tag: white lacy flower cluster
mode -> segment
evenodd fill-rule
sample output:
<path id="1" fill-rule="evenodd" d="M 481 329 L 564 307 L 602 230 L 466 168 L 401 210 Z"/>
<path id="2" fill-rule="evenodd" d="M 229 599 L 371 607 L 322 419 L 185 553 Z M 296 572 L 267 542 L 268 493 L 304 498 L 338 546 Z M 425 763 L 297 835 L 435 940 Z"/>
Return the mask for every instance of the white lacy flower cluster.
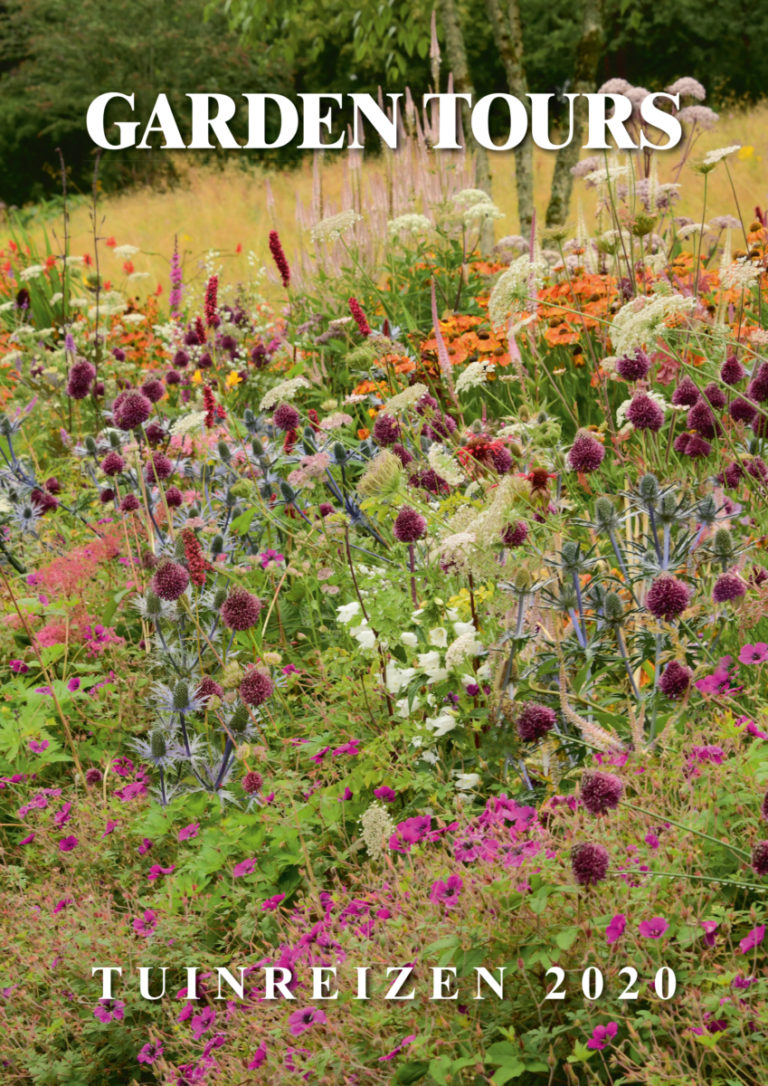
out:
<path id="1" fill-rule="evenodd" d="M 362 216 L 350 209 L 325 218 L 313 226 L 310 231 L 311 240 L 316 243 L 326 243 L 337 240 L 345 233 L 354 227 L 357 222 L 361 221 Z"/>
<path id="2" fill-rule="evenodd" d="M 421 398 L 429 392 L 428 387 L 420 382 L 408 387 L 388 400 L 384 406 L 384 411 L 389 415 L 396 415 L 415 405 Z"/>
<path id="3" fill-rule="evenodd" d="M 629 302 L 618 311 L 611 325 L 611 338 L 615 354 L 620 357 L 629 353 L 633 350 L 651 343 L 659 334 L 666 321 L 673 317 L 691 312 L 696 306 L 697 302 L 695 298 L 673 293 L 661 293 L 651 297 L 639 297 Z"/>
<path id="4" fill-rule="evenodd" d="M 456 394 L 460 394 L 485 383 L 487 376 L 495 370 L 495 365 L 486 361 L 473 361 L 466 366 L 457 379 L 455 385 Z"/>
<path id="5" fill-rule="evenodd" d="M 471 227 L 492 220 L 504 217 L 504 213 L 493 203 L 488 193 L 479 189 L 465 189 L 460 191 L 453 196 L 453 204 L 461 213 L 461 218 L 464 226 Z"/>
<path id="6" fill-rule="evenodd" d="M 416 213 L 405 213 L 387 222 L 387 230 L 390 237 L 394 238 L 403 235 L 417 236 L 429 233 L 433 228 L 431 220 L 424 215 Z"/>
<path id="7" fill-rule="evenodd" d="M 198 433 L 203 429 L 206 412 L 202 411 L 196 411 L 180 416 L 171 424 L 170 431 L 172 435 L 182 437 L 192 433 Z"/>
<path id="8" fill-rule="evenodd" d="M 749 290 L 759 279 L 762 273 L 761 267 L 744 261 L 737 261 L 722 269 L 720 273 L 721 284 L 727 289 Z"/>
<path id="9" fill-rule="evenodd" d="M 514 261 L 507 270 L 499 277 L 492 290 L 489 301 L 488 312 L 493 327 L 503 326 L 511 314 L 531 308 L 531 301 L 543 284 L 544 277 L 549 271 L 549 264 L 540 256 L 535 256 L 532 261 L 526 253 Z"/>
<path id="10" fill-rule="evenodd" d="M 436 443 L 431 445 L 427 453 L 427 459 L 431 468 L 451 486 L 457 486 L 464 482 L 465 476 L 455 457 L 442 444 Z"/>
<path id="11" fill-rule="evenodd" d="M 298 377 L 281 382 L 264 394 L 260 403 L 260 410 L 265 411 L 269 410 L 279 403 L 285 402 L 294 398 L 301 389 L 311 387 L 309 382 L 303 377 Z"/>

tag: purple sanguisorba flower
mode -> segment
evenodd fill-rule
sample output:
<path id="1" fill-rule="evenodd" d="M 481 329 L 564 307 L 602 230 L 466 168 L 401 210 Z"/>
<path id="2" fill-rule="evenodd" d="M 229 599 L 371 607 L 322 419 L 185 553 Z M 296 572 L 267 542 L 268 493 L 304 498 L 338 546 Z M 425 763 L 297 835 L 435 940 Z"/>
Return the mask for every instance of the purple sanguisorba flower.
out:
<path id="1" fill-rule="evenodd" d="M 768 840 L 762 840 L 754 845 L 752 853 L 752 867 L 756 874 L 761 877 L 768 875 Z"/>
<path id="2" fill-rule="evenodd" d="M 269 234 L 269 249 L 281 278 L 282 284 L 284 288 L 288 288 L 290 281 L 290 268 L 286 257 L 277 230 L 272 230 Z"/>
<path id="3" fill-rule="evenodd" d="M 174 236 L 174 250 L 171 259 L 170 275 L 171 289 L 169 293 L 169 305 L 170 315 L 174 320 L 180 317 L 180 310 L 183 294 L 183 283 L 181 263 L 178 251 L 178 239 Z"/>

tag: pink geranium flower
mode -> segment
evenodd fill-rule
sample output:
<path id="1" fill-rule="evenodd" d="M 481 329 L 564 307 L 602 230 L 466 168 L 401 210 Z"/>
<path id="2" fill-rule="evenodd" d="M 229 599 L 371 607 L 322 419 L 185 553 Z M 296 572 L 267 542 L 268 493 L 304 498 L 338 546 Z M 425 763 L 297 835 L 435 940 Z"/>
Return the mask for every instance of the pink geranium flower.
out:
<path id="1" fill-rule="evenodd" d="M 446 881 L 440 880 L 436 880 L 432 885 L 429 895 L 430 900 L 435 904 L 441 904 L 447 909 L 454 908 L 458 903 L 458 899 L 463 888 L 463 881 L 458 875 L 451 875 Z"/>
<path id="2" fill-rule="evenodd" d="M 133 929 L 140 935 L 146 937 L 150 936 L 155 930 L 157 926 L 157 914 L 152 910 L 145 910 L 142 917 L 139 917 L 133 920 Z"/>
<path id="3" fill-rule="evenodd" d="M 159 1042 L 149 1042 L 142 1047 L 137 1056 L 137 1062 L 149 1065 L 154 1063 L 163 1053 L 163 1045 Z"/>
<path id="4" fill-rule="evenodd" d="M 175 869 L 175 864 L 165 868 L 158 864 L 154 864 L 150 869 L 147 876 L 149 881 L 155 881 L 162 875 L 171 874 Z"/>
<path id="5" fill-rule="evenodd" d="M 296 1037 L 300 1035 L 315 1024 L 324 1024 L 328 1021 L 324 1011 L 311 1007 L 307 1007 L 293 1012 L 288 1019 L 289 1032 Z"/>
<path id="6" fill-rule="evenodd" d="M 617 942 L 621 937 L 625 930 L 627 922 L 627 917 L 623 914 L 615 914 L 606 928 L 606 942 L 611 945 Z"/>
<path id="7" fill-rule="evenodd" d="M 762 943 L 764 939 L 766 931 L 766 925 L 760 925 L 752 929 L 752 930 L 747 936 L 740 941 L 739 946 L 742 954 L 748 953 Z"/>
<path id="8" fill-rule="evenodd" d="M 413 1034 L 407 1036 L 388 1053 L 378 1058 L 378 1062 L 390 1061 L 408 1045 L 412 1043 L 416 1039 L 417 1035 Z"/>
<path id="9" fill-rule="evenodd" d="M 747 644 L 742 647 L 739 656 L 739 661 L 744 664 L 750 665 L 765 662 L 768 658 L 768 643 L 763 642 L 759 642 L 754 644 Z"/>
<path id="10" fill-rule="evenodd" d="M 639 934 L 644 937 L 658 939 L 668 930 L 669 925 L 667 919 L 660 917 L 655 917 L 650 920 L 641 922 L 638 926 Z"/>
<path id="11" fill-rule="evenodd" d="M 249 858 L 235 865 L 233 869 L 233 877 L 237 878 L 249 875 L 255 869 L 256 863 L 256 858 Z"/>
<path id="12" fill-rule="evenodd" d="M 60 839 L 59 844 L 59 849 L 63 852 L 71 851 L 78 846 L 79 842 L 77 836 L 71 835 Z"/>
<path id="13" fill-rule="evenodd" d="M 106 1000 L 100 1000 L 93 1012 L 94 1017 L 103 1023 L 108 1023 L 113 1020 L 121 1020 L 124 1016 L 125 1003 L 117 1000 L 108 999 Z"/>
<path id="14" fill-rule="evenodd" d="M 262 1041 L 248 1065 L 248 1069 L 258 1069 L 267 1060 L 267 1050 L 265 1042 Z"/>
<path id="15" fill-rule="evenodd" d="M 282 901 L 285 900 L 286 894 L 277 894 L 267 899 L 262 903 L 261 908 L 264 911 L 272 911 L 278 908 Z"/>
<path id="16" fill-rule="evenodd" d="M 190 824 L 178 831 L 178 838 L 179 842 L 183 842 L 197 836 L 199 831 L 199 823 L 195 822 Z"/>
<path id="17" fill-rule="evenodd" d="M 31 739 L 28 744 L 28 748 L 34 753 L 42 754 L 48 747 L 50 742 L 46 739 L 41 740 Z"/>
<path id="18" fill-rule="evenodd" d="M 615 1021 L 611 1021 L 607 1025 L 603 1026 L 599 1025 L 595 1027 L 591 1036 L 587 1043 L 587 1048 L 594 1050 L 602 1050 L 608 1046 L 616 1036 L 618 1029 L 618 1025 Z"/>

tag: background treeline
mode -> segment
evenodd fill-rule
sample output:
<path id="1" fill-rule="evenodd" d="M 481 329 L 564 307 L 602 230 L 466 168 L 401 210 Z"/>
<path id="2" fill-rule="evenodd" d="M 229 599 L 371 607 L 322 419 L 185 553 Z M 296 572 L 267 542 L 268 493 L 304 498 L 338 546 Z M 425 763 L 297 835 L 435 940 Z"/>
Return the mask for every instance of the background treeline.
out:
<path id="1" fill-rule="evenodd" d="M 244 92 L 357 91 L 398 90 L 408 83 L 416 96 L 430 85 L 429 28 L 434 0 L 280 0 L 162 0 L 6 0 L 0 4 L 0 201 L 17 205 L 61 190 L 58 148 L 62 149 L 74 189 L 90 187 L 94 158 L 84 119 L 90 100 L 103 91 L 135 92 L 138 117 L 146 116 L 158 91 L 166 91 L 183 116 L 184 94 L 195 91 Z M 703 5 L 697 0 L 605 0 L 600 10 L 602 37 L 596 84 L 615 75 L 655 90 L 682 75 L 693 75 L 707 85 L 711 106 L 757 100 L 768 85 L 768 3 L 753 4 L 748 0 L 722 0 L 716 5 Z M 523 61 L 529 90 L 561 92 L 572 86 L 583 19 L 580 0 L 519 0 Z M 464 0 L 456 5 L 476 94 L 508 90 L 503 61 L 485 0 Z M 174 156 L 161 152 L 106 152 L 99 167 L 103 186 L 109 189 L 147 180 L 156 185 L 174 179 Z M 298 152 L 289 148 L 279 153 L 286 162 Z M 438 18 L 437 33 L 443 46 L 444 28 Z"/>

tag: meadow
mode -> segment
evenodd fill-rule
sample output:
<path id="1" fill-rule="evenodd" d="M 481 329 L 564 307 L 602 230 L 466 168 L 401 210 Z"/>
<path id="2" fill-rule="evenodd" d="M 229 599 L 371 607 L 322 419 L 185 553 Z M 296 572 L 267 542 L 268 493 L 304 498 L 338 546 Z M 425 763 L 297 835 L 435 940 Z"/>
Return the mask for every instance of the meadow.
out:
<path id="1" fill-rule="evenodd" d="M 497 175 L 493 197 L 474 186 L 470 160 L 445 161 L 410 146 L 398 164 L 347 162 L 261 182 L 245 175 L 202 173 L 174 193 L 132 193 L 76 208 L 49 252 L 33 216 L 4 241 L 0 269 L 0 927 L 0 1065 L 3 1083 L 42 1086 L 227 1083 L 471 1086 L 753 1086 L 768 1079 L 767 891 L 768 887 L 768 513 L 768 219 L 759 192 L 764 147 L 736 116 L 697 140 L 680 166 L 622 154 L 581 165 L 570 226 L 516 235 L 510 194 Z M 391 995 L 401 969 L 404 1000 Z"/>

